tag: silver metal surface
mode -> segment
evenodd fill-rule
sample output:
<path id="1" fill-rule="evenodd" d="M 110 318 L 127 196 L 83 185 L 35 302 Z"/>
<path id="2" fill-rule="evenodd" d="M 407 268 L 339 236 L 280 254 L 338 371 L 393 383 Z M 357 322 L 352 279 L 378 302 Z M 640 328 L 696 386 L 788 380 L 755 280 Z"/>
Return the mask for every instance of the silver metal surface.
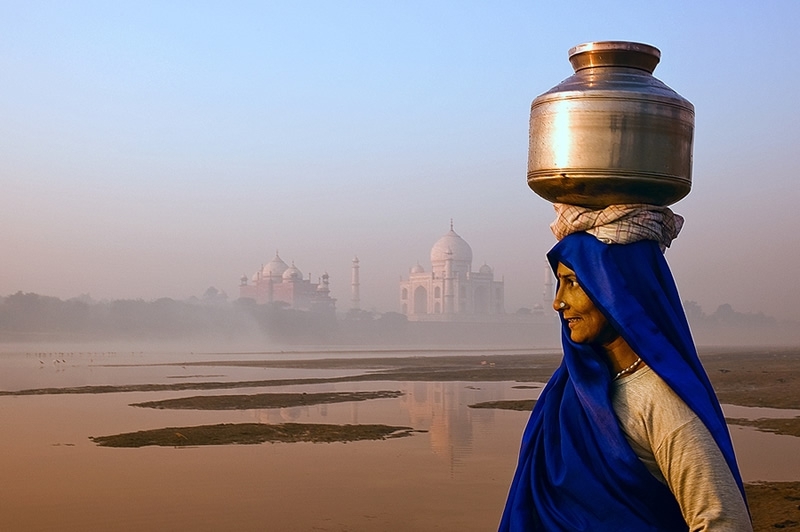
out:
<path id="1" fill-rule="evenodd" d="M 584 43 L 571 49 L 569 55 L 575 74 L 534 100 L 531 106 L 528 183 L 535 192 L 549 201 L 596 207 L 620 203 L 646 203 L 668 206 L 686 196 L 691 188 L 692 152 L 694 121 L 694 106 L 651 74 L 660 59 L 660 50 L 649 45 L 616 41 Z"/>

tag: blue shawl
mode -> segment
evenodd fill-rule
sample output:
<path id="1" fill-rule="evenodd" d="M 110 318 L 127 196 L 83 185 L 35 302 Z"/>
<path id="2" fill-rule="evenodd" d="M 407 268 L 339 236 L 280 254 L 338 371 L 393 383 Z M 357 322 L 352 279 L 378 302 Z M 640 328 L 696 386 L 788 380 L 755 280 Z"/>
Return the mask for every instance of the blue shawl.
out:
<path id="1" fill-rule="evenodd" d="M 651 475 L 632 450 L 618 424 L 611 403 L 611 376 L 603 353 L 593 346 L 577 344 L 570 340 L 568 326 L 562 322 L 563 359 L 537 401 L 523 434 L 518 466 L 511 486 L 500 526 L 500 531 L 642 531 L 687 530 L 676 500 L 667 487 Z M 681 398 L 705 424 L 722 452 L 742 492 L 743 488 L 731 441 L 719 403 L 697 355 L 674 280 L 657 243 L 649 240 L 624 245 L 603 243 L 587 233 L 574 233 L 561 240 L 547 255 L 554 272 L 559 261 L 574 271 L 582 288 L 631 347 Z"/>

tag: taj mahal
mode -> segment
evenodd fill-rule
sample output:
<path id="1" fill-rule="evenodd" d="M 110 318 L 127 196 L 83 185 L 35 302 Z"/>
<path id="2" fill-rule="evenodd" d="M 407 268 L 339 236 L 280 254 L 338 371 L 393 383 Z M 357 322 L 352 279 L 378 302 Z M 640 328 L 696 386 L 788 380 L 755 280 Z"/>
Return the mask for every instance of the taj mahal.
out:
<path id="1" fill-rule="evenodd" d="M 543 310 L 548 308 L 553 296 L 553 279 L 548 264 L 544 266 L 545 273 L 542 303 L 536 304 L 526 313 L 505 314 L 505 283 L 503 278 L 495 279 L 494 269 L 485 263 L 473 272 L 473 254 L 471 246 L 455 231 L 451 219 L 449 231 L 438 239 L 431 248 L 429 269 L 418 263 L 409 269 L 408 276 L 399 278 L 399 310 L 410 322 L 506 322 L 545 319 L 551 316 Z M 331 297 L 328 273 L 323 274 L 317 283 L 312 282 L 310 273 L 306 278 L 293 262 L 289 266 L 277 253 L 251 276 L 241 276 L 239 288 L 240 298 L 252 299 L 256 304 L 277 304 L 291 309 L 317 311 L 332 313 L 336 311 L 336 299 Z M 352 261 L 350 312 L 360 312 L 359 258 L 355 257 Z"/>
<path id="2" fill-rule="evenodd" d="M 472 263 L 473 255 L 471 246 L 455 232 L 451 220 L 449 232 L 438 239 L 431 249 L 430 258 L 431 265 L 429 272 L 418 263 L 410 269 L 408 278 L 400 280 L 400 301 L 402 312 L 411 321 L 464 321 L 483 320 L 504 315 L 504 280 L 495 280 L 493 269 L 485 263 L 476 271 L 472 271 Z"/>

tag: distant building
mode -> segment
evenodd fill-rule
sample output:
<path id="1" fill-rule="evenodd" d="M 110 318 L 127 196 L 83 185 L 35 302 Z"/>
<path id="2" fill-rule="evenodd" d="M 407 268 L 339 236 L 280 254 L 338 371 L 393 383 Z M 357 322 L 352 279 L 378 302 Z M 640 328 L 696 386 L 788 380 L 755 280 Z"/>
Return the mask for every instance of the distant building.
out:
<path id="1" fill-rule="evenodd" d="M 504 305 L 504 280 L 495 280 L 493 268 L 486 264 L 482 265 L 476 273 L 472 271 L 472 250 L 469 244 L 453 230 L 453 225 L 451 220 L 450 231 L 439 239 L 433 246 L 430 253 L 431 267 L 429 273 L 419 263 L 411 268 L 407 279 L 400 279 L 400 300 L 402 312 L 411 321 L 473 321 L 495 319 L 505 314 Z"/>
<path id="2" fill-rule="evenodd" d="M 357 256 L 352 260 L 352 270 L 351 293 L 351 310 L 355 312 L 360 311 L 360 294 L 359 271 L 359 260 Z"/>
<path id="3" fill-rule="evenodd" d="M 329 282 L 329 277 L 327 273 L 323 274 L 318 283 L 312 283 L 310 277 L 304 280 L 302 272 L 292 263 L 291 267 L 282 260 L 276 251 L 275 257 L 269 262 L 261 267 L 249 280 L 246 274 L 241 278 L 240 287 L 240 298 L 249 298 L 255 300 L 257 304 L 278 303 L 283 303 L 290 308 L 300 310 L 307 310 L 331 312 L 335 310 L 335 299 L 330 297 Z"/>

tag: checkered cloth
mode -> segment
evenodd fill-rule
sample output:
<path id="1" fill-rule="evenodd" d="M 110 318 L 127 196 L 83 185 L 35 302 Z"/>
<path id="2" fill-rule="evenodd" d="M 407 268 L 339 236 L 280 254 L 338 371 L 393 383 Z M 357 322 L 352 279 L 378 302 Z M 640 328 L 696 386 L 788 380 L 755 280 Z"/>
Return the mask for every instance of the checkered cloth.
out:
<path id="1" fill-rule="evenodd" d="M 605 243 L 627 244 L 641 240 L 657 240 L 663 252 L 677 236 L 685 220 L 667 207 L 645 204 L 623 204 L 613 205 L 598 210 L 572 205 L 555 203 L 554 208 L 557 214 L 556 220 L 549 226 L 558 240 L 572 233 L 585 231 Z"/>

